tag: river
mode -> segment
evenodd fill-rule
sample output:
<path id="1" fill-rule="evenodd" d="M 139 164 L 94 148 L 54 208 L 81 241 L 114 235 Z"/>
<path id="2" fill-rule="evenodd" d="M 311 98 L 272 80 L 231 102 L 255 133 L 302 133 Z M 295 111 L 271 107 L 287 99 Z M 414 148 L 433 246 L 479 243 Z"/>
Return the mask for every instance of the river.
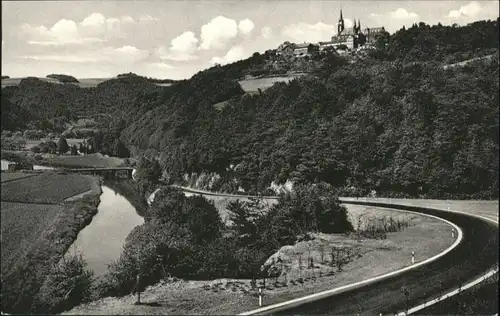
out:
<path id="1" fill-rule="evenodd" d="M 92 219 L 91 223 L 80 231 L 75 241 L 70 247 L 66 255 L 80 253 L 87 262 L 89 267 L 97 278 L 107 272 L 107 266 L 118 259 L 121 255 L 126 238 L 133 228 L 144 223 L 144 219 L 137 212 L 133 205 L 123 196 L 107 186 L 103 185 L 97 214 Z M 11 162 L 1 159 L 1 170 L 8 170 L 8 166 Z M 34 165 L 34 170 L 49 170 L 54 168 L 50 167 Z"/>
<path id="2" fill-rule="evenodd" d="M 107 272 L 108 265 L 119 259 L 121 254 L 127 237 L 133 228 L 144 223 L 143 217 L 139 216 L 136 210 L 126 198 L 107 186 L 102 186 L 102 193 L 100 197 L 100 202 L 97 213 L 93 218 L 91 223 L 79 232 L 77 238 L 66 254 L 81 253 L 96 277 L 101 276 Z"/>

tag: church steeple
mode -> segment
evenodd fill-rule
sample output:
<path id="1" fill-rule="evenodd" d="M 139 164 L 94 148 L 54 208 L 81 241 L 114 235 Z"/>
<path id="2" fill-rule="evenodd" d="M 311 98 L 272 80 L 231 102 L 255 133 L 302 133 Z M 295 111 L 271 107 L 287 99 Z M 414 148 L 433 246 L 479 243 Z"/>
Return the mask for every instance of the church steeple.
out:
<path id="1" fill-rule="evenodd" d="M 339 35 L 343 32 L 344 28 L 344 21 L 342 11 L 342 9 L 340 9 L 340 18 L 338 24 L 338 33 Z"/>

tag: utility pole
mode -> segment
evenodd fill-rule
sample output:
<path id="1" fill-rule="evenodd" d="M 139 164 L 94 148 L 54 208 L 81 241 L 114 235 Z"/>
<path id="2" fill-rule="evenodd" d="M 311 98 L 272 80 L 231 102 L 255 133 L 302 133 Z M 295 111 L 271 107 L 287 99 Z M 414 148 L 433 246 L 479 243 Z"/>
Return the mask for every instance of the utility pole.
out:
<path id="1" fill-rule="evenodd" d="M 137 300 L 134 305 L 139 305 L 141 304 L 140 299 L 140 290 L 139 286 L 140 282 L 140 273 L 138 273 L 136 277 L 136 285 L 134 286 L 134 290 L 136 290 L 137 296 Z"/>
<path id="2" fill-rule="evenodd" d="M 263 302 L 262 301 L 262 287 L 259 287 L 259 307 L 262 307 Z"/>

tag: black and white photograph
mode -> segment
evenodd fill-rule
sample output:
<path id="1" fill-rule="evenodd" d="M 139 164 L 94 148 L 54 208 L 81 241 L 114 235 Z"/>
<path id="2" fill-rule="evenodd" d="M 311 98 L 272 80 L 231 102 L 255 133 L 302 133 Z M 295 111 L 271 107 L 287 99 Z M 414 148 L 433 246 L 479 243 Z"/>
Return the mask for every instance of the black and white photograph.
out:
<path id="1" fill-rule="evenodd" d="M 499 0 L 344 1 L 336 0 L 129 0 L 43 1 L 1 1 L 1 232 L 0 314 L 5 315 L 396 315 L 443 315 L 498 316 L 499 208 L 499 37 Z"/>

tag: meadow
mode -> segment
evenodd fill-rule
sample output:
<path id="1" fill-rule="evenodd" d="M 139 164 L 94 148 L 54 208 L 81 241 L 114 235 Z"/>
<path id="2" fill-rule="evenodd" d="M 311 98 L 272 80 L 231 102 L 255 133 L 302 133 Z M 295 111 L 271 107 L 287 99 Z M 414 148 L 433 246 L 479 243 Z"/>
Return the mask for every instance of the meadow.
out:
<path id="1" fill-rule="evenodd" d="M 264 90 L 272 86 L 277 82 L 288 82 L 300 76 L 301 75 L 291 75 L 287 76 L 275 77 L 271 77 L 252 79 L 240 80 L 239 82 L 242 88 L 246 92 L 255 92 L 259 89 Z"/>
<path id="2" fill-rule="evenodd" d="M 91 190 L 92 177 L 73 174 L 58 174 L 54 172 L 44 172 L 34 177 L 23 178 L 13 181 L 3 182 L 1 186 L 1 200 L 7 202 L 31 203 L 44 204 L 57 204 L 72 196 Z"/>
<path id="3" fill-rule="evenodd" d="M 7 273 L 10 268 L 16 265 L 19 260 L 25 257 L 25 253 L 30 251 L 30 248 L 34 245 L 41 234 L 54 220 L 56 216 L 64 210 L 64 206 L 53 205 L 14 203 L 1 201 L 1 231 L 2 235 L 1 250 L 1 262 L 2 274 Z"/>
<path id="4" fill-rule="evenodd" d="M 54 156 L 47 160 L 48 165 L 72 168 L 85 167 L 94 167 L 98 168 L 115 167 L 123 166 L 125 164 L 125 160 L 120 158 L 103 156 L 102 154 L 89 154 L 91 155 L 75 156 Z"/>
<path id="5" fill-rule="evenodd" d="M 40 143 L 49 141 L 51 140 L 47 138 L 43 138 L 39 140 L 26 140 L 26 148 L 29 149 L 35 146 L 40 144 Z M 80 143 L 81 143 L 85 140 L 84 139 L 70 138 L 66 138 L 66 140 L 68 144 L 70 147 L 74 145 L 75 145 L 78 147 Z"/>
<path id="6" fill-rule="evenodd" d="M 37 175 L 36 173 L 32 173 L 14 172 L 6 172 L 2 171 L 1 174 L 0 178 L 2 183 L 20 179 L 32 177 Z"/>
<path id="7" fill-rule="evenodd" d="M 2 305 L 3 309 L 23 313 L 29 310 L 32 303 L 51 266 L 57 263 L 73 242 L 82 228 L 89 224 L 96 212 L 101 191 L 99 178 L 74 174 L 68 175 L 51 172 L 44 172 L 27 178 L 12 179 L 8 182 L 2 182 L 1 201 L 1 248 Z M 67 198 L 83 192 L 88 192 L 85 196 L 70 202 L 61 203 Z"/>

